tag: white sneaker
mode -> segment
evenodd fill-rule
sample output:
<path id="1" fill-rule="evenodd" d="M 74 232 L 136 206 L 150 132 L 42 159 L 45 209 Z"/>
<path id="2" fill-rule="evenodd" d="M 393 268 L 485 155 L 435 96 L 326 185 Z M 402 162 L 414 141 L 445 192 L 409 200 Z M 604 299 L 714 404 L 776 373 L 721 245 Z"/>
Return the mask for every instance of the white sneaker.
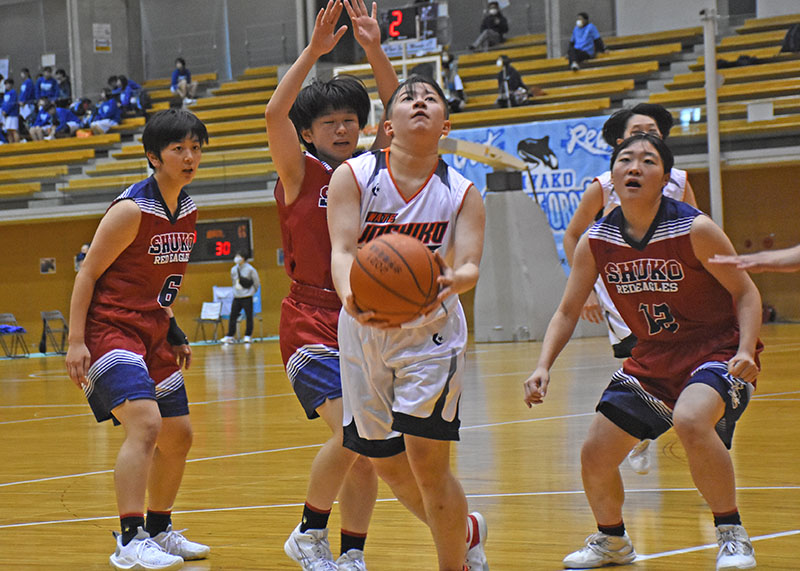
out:
<path id="1" fill-rule="evenodd" d="M 580 69 L 580 67 L 578 63 L 576 62 L 572 62 L 571 66 L 570 64 L 570 69 L 574 71 L 576 71 Z"/>
<path id="2" fill-rule="evenodd" d="M 621 565 L 630 563 L 635 560 L 636 554 L 627 533 L 621 537 L 608 535 L 599 531 L 587 537 L 585 546 L 579 550 L 567 555 L 563 560 L 564 567 L 568 569 L 578 569 L 597 568 L 612 564 Z"/>
<path id="3" fill-rule="evenodd" d="M 338 558 L 335 563 L 339 571 L 367 571 L 367 569 L 363 557 L 363 551 L 356 549 L 350 549 Z"/>
<path id="4" fill-rule="evenodd" d="M 299 523 L 285 543 L 284 550 L 289 557 L 300 564 L 305 571 L 337 571 L 337 566 L 333 560 L 328 540 L 328 529 L 310 529 L 305 532 L 301 532 Z"/>
<path id="5" fill-rule="evenodd" d="M 651 456 L 649 448 L 651 440 L 646 439 L 639 442 L 630 452 L 627 457 L 628 465 L 637 473 L 643 475 L 649 473 L 651 462 Z"/>
<path id="6" fill-rule="evenodd" d="M 142 527 L 138 527 L 137 535 L 126 545 L 122 545 L 121 535 L 115 533 L 117 546 L 115 552 L 109 559 L 112 567 L 119 570 L 177 570 L 183 566 L 183 558 L 166 553 L 159 545 L 154 542 Z"/>
<path id="7" fill-rule="evenodd" d="M 220 342 L 224 344 L 229 344 L 235 342 L 235 339 L 232 337 L 227 335 L 222 338 L 221 338 Z"/>
<path id="8" fill-rule="evenodd" d="M 161 532 L 151 539 L 162 548 L 166 552 L 170 554 L 179 556 L 184 560 L 193 560 L 206 558 L 210 551 L 210 547 L 187 539 L 181 533 L 186 530 L 173 531 L 171 523 L 165 531 Z"/>
<path id="9" fill-rule="evenodd" d="M 748 535 L 743 526 L 739 525 L 721 525 L 716 527 L 717 542 L 721 546 L 717 557 L 716 568 L 718 571 L 722 570 L 739 569 L 748 569 L 756 567 L 756 561 L 754 555 L 754 551 Z"/>
<path id="10" fill-rule="evenodd" d="M 243 341 L 245 343 L 251 343 L 252 341 L 251 337 L 249 336 L 244 336 Z"/>
<path id="11" fill-rule="evenodd" d="M 472 512 L 468 517 L 468 523 L 471 527 L 473 535 L 478 532 L 479 541 L 476 545 L 468 550 L 465 565 L 466 571 L 489 571 L 489 566 L 484 549 L 488 533 L 487 525 L 484 517 L 478 512 Z"/>

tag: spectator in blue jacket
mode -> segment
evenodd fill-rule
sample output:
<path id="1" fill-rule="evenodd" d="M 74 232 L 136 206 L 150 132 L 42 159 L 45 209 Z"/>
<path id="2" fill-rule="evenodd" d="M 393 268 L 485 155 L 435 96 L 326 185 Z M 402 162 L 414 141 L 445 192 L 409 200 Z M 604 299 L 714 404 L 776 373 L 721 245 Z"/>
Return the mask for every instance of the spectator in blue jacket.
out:
<path id="1" fill-rule="evenodd" d="M 59 107 L 67 107 L 72 99 L 71 83 L 69 77 L 64 69 L 57 69 L 55 73 L 55 77 L 58 87 L 58 93 L 56 101 L 56 105 Z"/>
<path id="2" fill-rule="evenodd" d="M 573 30 L 572 36 L 568 50 L 568 55 L 569 65 L 571 69 L 577 71 L 580 67 L 580 63 L 594 57 L 597 52 L 601 52 L 605 50 L 602 40 L 596 26 L 589 21 L 588 13 L 582 12 L 577 15 L 576 25 Z"/>
<path id="3" fill-rule="evenodd" d="M 56 100 L 58 97 L 58 82 L 52 75 L 52 68 L 49 66 L 42 68 L 42 76 L 36 81 L 36 95 L 38 99 L 46 98 L 52 101 Z"/>
<path id="4" fill-rule="evenodd" d="M 180 96 L 183 100 L 184 104 L 189 104 L 194 103 L 197 84 L 191 80 L 191 73 L 186 67 L 186 63 L 183 58 L 179 57 L 175 60 L 176 67 L 172 74 L 171 87 L 172 92 Z"/>
<path id="5" fill-rule="evenodd" d="M 69 106 L 69 110 L 79 119 L 79 124 L 80 128 L 88 128 L 90 124 L 92 116 L 91 109 L 91 100 L 87 98 L 78 98 Z"/>
<path id="6" fill-rule="evenodd" d="M 138 98 L 141 91 L 141 86 L 134 81 L 129 79 L 124 75 L 118 75 L 116 79 L 115 89 L 111 93 L 118 95 L 120 107 L 123 114 L 128 113 L 134 114 L 138 112 Z"/>
<path id="7" fill-rule="evenodd" d="M 43 118 L 43 123 L 47 121 L 45 124 L 31 128 L 31 136 L 36 140 L 62 138 L 69 137 L 80 127 L 79 120 L 69 109 L 56 106 L 54 103 L 50 102 L 45 106 L 45 111 L 49 117 L 49 121 Z"/>
<path id="8" fill-rule="evenodd" d="M 2 123 L 5 130 L 8 142 L 19 142 L 19 108 L 17 94 L 14 88 L 14 81 L 11 77 L 4 81 L 5 91 L 2 98 L 2 104 L 0 107 L 0 115 L 2 119 Z"/>
<path id="9" fill-rule="evenodd" d="M 48 110 L 52 102 L 46 98 L 39 98 L 37 102 L 37 111 L 29 119 L 30 124 L 29 129 L 30 135 L 32 140 L 37 141 L 42 140 L 49 136 L 53 122 Z"/>
<path id="10" fill-rule="evenodd" d="M 98 104 L 90 124 L 90 128 L 95 135 L 100 135 L 106 133 L 113 125 L 118 125 L 121 120 L 121 113 L 120 108 L 116 99 L 109 88 L 103 88 L 102 99 Z"/>
<path id="11" fill-rule="evenodd" d="M 22 119 L 27 121 L 29 116 L 34 113 L 36 106 L 36 88 L 33 81 L 30 76 L 30 72 L 28 68 L 22 68 L 20 72 L 21 83 L 18 96 L 20 108 L 20 115 Z"/>

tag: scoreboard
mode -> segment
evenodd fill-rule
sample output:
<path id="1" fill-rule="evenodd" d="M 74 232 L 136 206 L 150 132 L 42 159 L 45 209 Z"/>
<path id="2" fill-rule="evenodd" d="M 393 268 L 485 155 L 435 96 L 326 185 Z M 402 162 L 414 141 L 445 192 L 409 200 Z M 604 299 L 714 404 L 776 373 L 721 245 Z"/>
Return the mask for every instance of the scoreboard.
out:
<path id="1" fill-rule="evenodd" d="M 401 8 L 389 9 L 382 14 L 382 32 L 387 41 L 414 39 L 426 39 L 436 35 L 436 22 L 438 15 L 438 6 L 432 2 L 419 4 Z M 417 18 L 420 22 L 420 36 L 417 35 Z"/>
<path id="2" fill-rule="evenodd" d="M 251 230 L 251 218 L 224 220 L 197 222 L 195 243 L 191 252 L 190 263 L 197 262 L 232 261 L 237 252 L 242 252 L 246 259 L 251 258 L 253 253 Z"/>

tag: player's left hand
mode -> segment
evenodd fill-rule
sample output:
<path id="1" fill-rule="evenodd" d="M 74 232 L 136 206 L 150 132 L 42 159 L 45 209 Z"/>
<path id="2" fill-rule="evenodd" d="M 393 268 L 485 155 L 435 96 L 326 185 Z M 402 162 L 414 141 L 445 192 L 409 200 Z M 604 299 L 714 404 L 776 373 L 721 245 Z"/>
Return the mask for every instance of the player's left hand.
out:
<path id="1" fill-rule="evenodd" d="M 184 368 L 189 369 L 191 363 L 192 353 L 191 347 L 187 344 L 172 346 L 172 350 L 179 368 L 186 367 Z"/>
<path id="2" fill-rule="evenodd" d="M 753 382 L 756 378 L 759 372 L 759 369 L 752 355 L 740 351 L 728 361 L 728 372 L 733 376 L 748 382 Z"/>
<path id="3" fill-rule="evenodd" d="M 371 15 L 369 14 L 364 0 L 344 0 L 344 5 L 352 22 L 354 35 L 359 44 L 363 47 L 371 45 L 380 45 L 381 36 L 380 31 L 380 27 L 377 20 L 377 3 L 373 1 Z"/>

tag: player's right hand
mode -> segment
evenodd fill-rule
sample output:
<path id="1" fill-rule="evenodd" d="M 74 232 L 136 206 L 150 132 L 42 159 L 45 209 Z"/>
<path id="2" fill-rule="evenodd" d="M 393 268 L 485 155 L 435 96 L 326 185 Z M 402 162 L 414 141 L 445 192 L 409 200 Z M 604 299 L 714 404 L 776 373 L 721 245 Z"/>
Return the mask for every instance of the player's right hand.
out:
<path id="1" fill-rule="evenodd" d="M 542 404 L 546 395 L 550 379 L 548 370 L 542 367 L 537 367 L 528 379 L 524 381 L 523 385 L 524 389 L 524 402 L 530 409 L 534 404 Z"/>
<path id="2" fill-rule="evenodd" d="M 90 353 L 84 342 L 79 343 L 70 343 L 68 349 L 65 361 L 66 367 L 70 378 L 78 388 L 83 389 L 88 382 L 86 378 L 91 361 Z"/>
<path id="3" fill-rule="evenodd" d="M 591 291 L 581 311 L 581 318 L 594 323 L 601 323 L 603 320 L 603 312 L 597 296 L 595 292 Z"/>

